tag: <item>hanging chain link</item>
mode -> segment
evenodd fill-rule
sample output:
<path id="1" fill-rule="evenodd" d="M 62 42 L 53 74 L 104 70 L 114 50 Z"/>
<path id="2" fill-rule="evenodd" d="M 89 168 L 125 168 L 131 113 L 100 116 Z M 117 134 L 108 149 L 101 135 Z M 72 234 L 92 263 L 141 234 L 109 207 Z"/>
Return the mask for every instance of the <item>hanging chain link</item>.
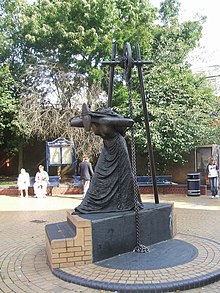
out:
<path id="1" fill-rule="evenodd" d="M 136 246 L 133 250 L 134 252 L 145 253 L 149 251 L 149 250 L 145 245 L 141 244 L 140 233 L 140 217 L 139 210 L 140 208 L 138 198 L 139 200 L 139 190 L 137 182 L 136 161 L 136 154 L 135 139 L 134 134 L 135 132 L 134 127 L 134 123 L 131 128 L 131 161 L 133 177 L 134 198 L 135 212 L 136 233 Z M 128 91 L 129 106 L 130 118 L 133 119 L 133 112 L 132 93 L 131 89 L 132 87 L 131 82 L 131 78 L 128 78 L 130 79 L 126 81 L 126 84 Z"/>

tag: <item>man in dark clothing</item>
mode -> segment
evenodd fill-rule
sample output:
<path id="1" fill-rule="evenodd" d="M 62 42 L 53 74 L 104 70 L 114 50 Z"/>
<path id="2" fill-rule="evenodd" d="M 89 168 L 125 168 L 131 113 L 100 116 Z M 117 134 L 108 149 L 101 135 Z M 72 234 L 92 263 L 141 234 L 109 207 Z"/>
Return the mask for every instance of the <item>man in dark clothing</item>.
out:
<path id="1" fill-rule="evenodd" d="M 79 169 L 80 179 L 82 183 L 83 189 L 83 199 L 89 187 L 91 177 L 93 174 L 93 169 L 91 163 L 90 164 L 89 159 L 86 155 L 85 157 L 84 155 L 83 160 L 79 165 Z"/>

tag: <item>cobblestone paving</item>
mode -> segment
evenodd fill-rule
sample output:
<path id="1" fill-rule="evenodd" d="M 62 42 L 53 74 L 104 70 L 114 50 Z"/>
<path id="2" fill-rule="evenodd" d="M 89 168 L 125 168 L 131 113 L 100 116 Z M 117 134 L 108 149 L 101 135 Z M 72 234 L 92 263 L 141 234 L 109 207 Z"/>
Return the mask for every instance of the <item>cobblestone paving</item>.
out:
<path id="1" fill-rule="evenodd" d="M 50 197 L 41 200 L 30 197 L 28 199 L 1 195 L 0 198 L 0 292 L 7 293 L 11 292 L 20 293 L 48 293 L 52 292 L 56 293 L 79 292 L 91 293 L 100 292 L 108 292 L 103 290 L 97 290 L 62 281 L 54 276 L 47 265 L 45 253 L 45 225 L 51 223 L 58 222 L 66 220 L 66 211 L 70 210 L 80 203 L 80 196 L 64 197 Z M 179 240 L 183 235 L 190 241 L 196 241 L 194 239 L 200 239 L 199 244 L 204 255 L 204 261 L 203 265 L 204 273 L 208 269 L 213 270 L 220 267 L 219 263 L 220 259 L 219 247 L 220 239 L 220 199 L 212 199 L 208 196 L 192 197 L 188 197 L 181 195 L 162 195 L 160 198 L 161 202 L 174 202 L 175 211 L 177 216 L 177 229 Z M 205 292 L 210 293 L 220 292 L 220 281 L 207 286 L 195 289 L 184 291 L 195 293 Z M 184 265 L 185 273 L 189 275 L 195 273 L 197 264 L 192 262 Z M 143 195 L 143 201 L 153 201 L 152 195 Z M 139 279 L 145 281 L 146 277 L 137 271 Z M 169 273 L 164 275 L 164 271 L 160 273 L 161 279 L 169 277 Z M 130 277 L 124 281 L 131 280 L 130 270 L 126 274 Z M 113 277 L 120 279 L 120 272 Z M 90 274 L 89 269 L 87 274 Z"/>

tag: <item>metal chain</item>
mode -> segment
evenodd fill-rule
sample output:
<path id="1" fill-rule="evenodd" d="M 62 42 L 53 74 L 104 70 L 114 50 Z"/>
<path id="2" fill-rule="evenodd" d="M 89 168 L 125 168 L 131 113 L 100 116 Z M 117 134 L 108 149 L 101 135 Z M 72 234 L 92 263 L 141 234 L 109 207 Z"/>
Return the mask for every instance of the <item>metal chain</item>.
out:
<path id="1" fill-rule="evenodd" d="M 144 253 L 148 252 L 149 250 L 145 245 L 141 244 L 140 233 L 140 217 L 139 210 L 140 208 L 138 204 L 139 194 L 139 190 L 137 182 L 136 161 L 136 149 L 135 145 L 134 128 L 134 123 L 131 128 L 131 161 L 133 177 L 134 198 L 135 212 L 136 233 L 136 246 L 133 251 L 135 252 Z M 133 109 L 132 96 L 131 87 L 132 89 L 131 82 L 131 78 L 128 78 L 130 79 L 126 81 L 126 85 L 128 90 L 129 106 L 130 118 L 133 119 Z"/>

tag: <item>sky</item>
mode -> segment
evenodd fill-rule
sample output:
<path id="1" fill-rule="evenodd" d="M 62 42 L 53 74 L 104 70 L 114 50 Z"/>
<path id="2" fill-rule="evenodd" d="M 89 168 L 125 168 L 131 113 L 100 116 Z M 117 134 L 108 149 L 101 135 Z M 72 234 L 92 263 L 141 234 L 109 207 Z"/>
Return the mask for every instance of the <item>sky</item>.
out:
<path id="1" fill-rule="evenodd" d="M 215 65 L 220 65 L 220 32 L 219 34 L 220 26 L 220 0 L 178 0 L 181 4 L 181 20 L 191 20 L 198 19 L 197 14 L 202 15 L 207 17 L 206 23 L 203 26 L 203 35 L 200 41 L 200 48 L 195 50 L 190 56 L 189 61 L 195 69 L 200 69 L 201 67 L 205 67 Z M 153 5 L 159 8 L 161 0 L 149 0 Z"/>

